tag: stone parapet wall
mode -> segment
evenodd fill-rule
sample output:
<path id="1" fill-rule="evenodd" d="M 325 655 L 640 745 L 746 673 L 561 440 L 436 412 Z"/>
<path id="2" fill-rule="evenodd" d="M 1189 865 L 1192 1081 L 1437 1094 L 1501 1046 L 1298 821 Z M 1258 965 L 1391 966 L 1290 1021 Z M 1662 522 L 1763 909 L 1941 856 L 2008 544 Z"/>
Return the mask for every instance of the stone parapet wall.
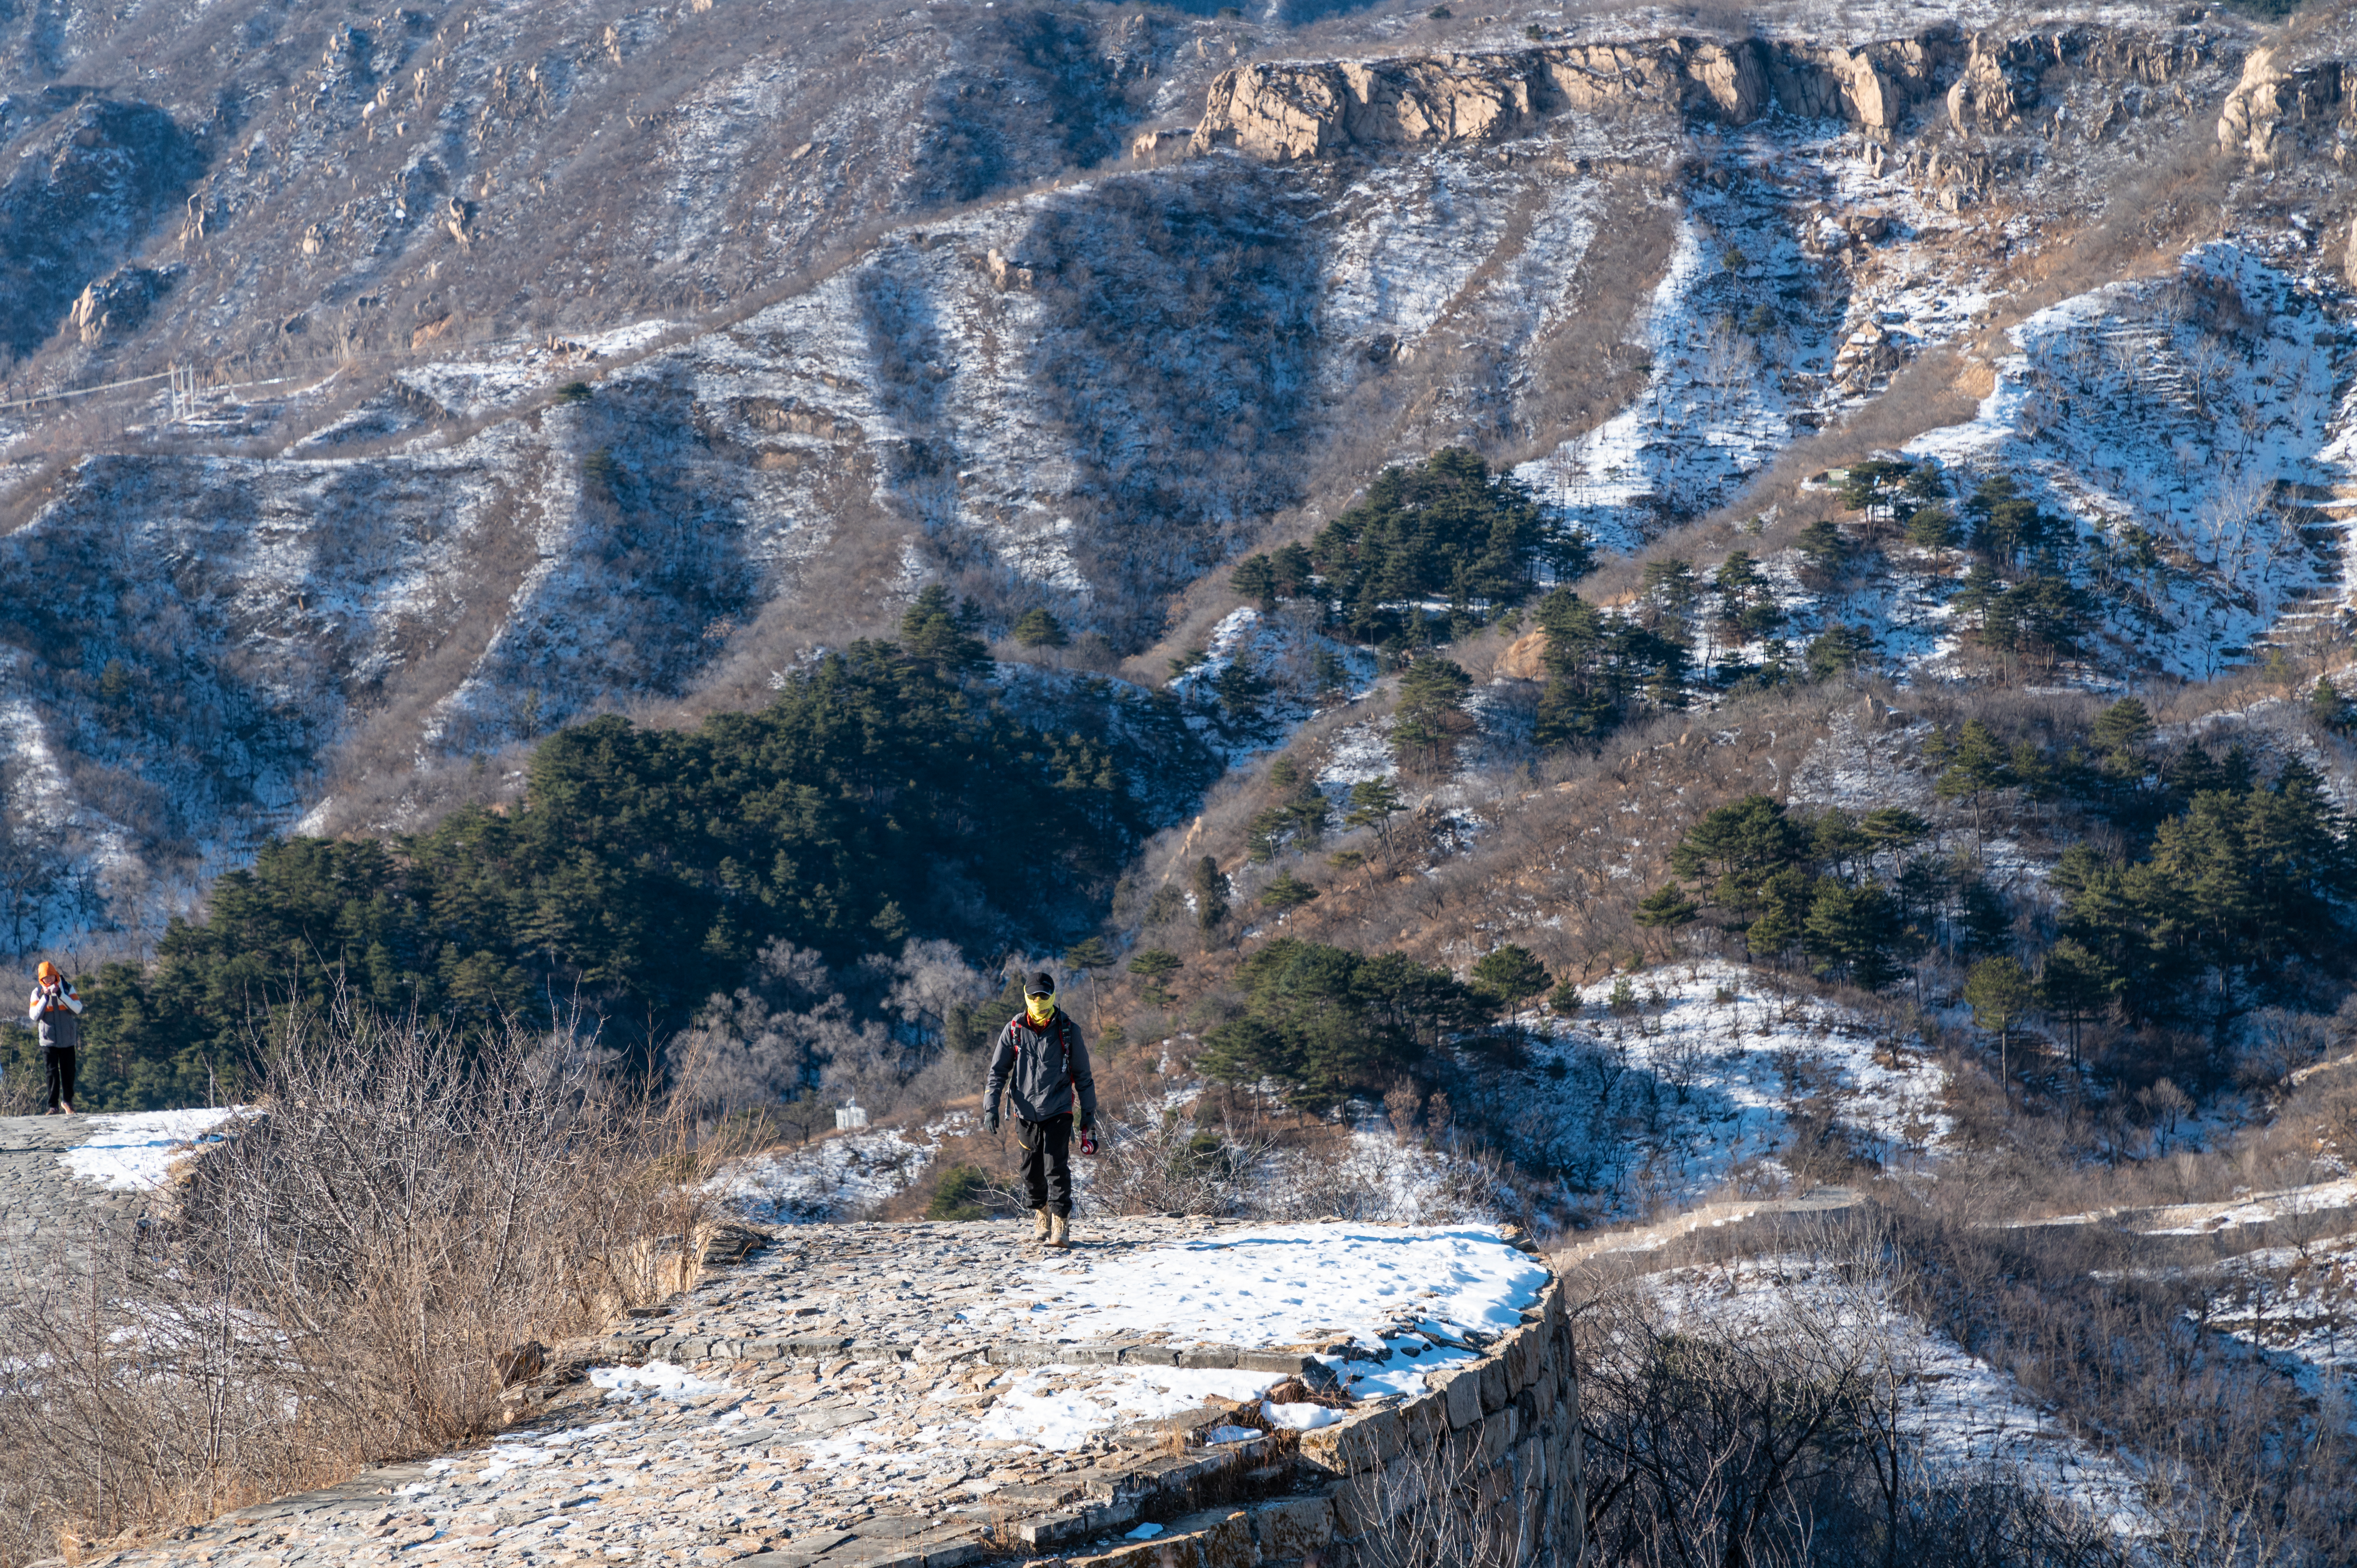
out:
<path id="1" fill-rule="evenodd" d="M 1573 1342 L 1559 1278 L 1550 1282 L 1538 1312 L 1475 1362 L 1435 1376 L 1424 1395 L 1353 1413 L 1336 1424 L 1301 1434 L 1280 1494 L 1178 1515 L 1164 1533 L 1106 1552 L 1070 1558 L 1071 1568 L 1270 1568 L 1315 1559 L 1325 1568 L 1410 1556 L 1378 1538 L 1403 1534 L 1458 1543 L 1466 1560 L 1521 1564 L 1572 1563 L 1581 1559 L 1585 1509 Z"/>

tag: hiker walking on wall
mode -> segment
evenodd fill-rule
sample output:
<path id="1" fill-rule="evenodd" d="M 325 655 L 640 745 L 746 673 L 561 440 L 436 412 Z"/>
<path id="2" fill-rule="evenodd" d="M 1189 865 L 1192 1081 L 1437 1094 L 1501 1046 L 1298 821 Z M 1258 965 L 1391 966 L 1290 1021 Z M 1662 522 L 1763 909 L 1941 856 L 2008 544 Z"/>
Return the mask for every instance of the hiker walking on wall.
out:
<path id="1" fill-rule="evenodd" d="M 79 1018 L 84 1004 L 53 962 L 42 960 L 37 970 L 37 981 L 28 1007 L 28 1021 L 37 1030 L 47 1073 L 48 1114 L 73 1114 L 71 1101 L 75 1090 L 76 1053 L 79 1043 Z"/>
<path id="2" fill-rule="evenodd" d="M 1025 1012 L 1012 1018 L 998 1036 L 991 1056 L 984 1100 L 985 1130 L 994 1134 L 999 1130 L 1002 1091 L 1017 1122 L 1021 1176 L 1035 1219 L 1035 1236 L 1055 1249 L 1068 1246 L 1071 1197 L 1070 1151 L 1077 1097 L 1080 1130 L 1085 1133 L 1093 1129 L 1097 1106 L 1090 1059 L 1078 1026 L 1057 1006 L 1053 976 L 1042 970 L 1027 978 Z"/>

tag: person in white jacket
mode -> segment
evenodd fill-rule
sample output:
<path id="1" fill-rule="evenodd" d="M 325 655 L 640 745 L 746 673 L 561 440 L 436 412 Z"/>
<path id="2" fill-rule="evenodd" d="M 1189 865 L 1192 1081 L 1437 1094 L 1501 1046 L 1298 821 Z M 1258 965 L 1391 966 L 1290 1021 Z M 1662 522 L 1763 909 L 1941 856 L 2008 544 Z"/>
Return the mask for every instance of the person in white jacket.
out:
<path id="1" fill-rule="evenodd" d="M 40 961 L 28 1009 L 28 1021 L 38 1032 L 48 1078 L 48 1114 L 73 1114 L 71 1101 L 74 1093 L 80 1017 L 84 1006 L 73 988 L 52 961 Z"/>

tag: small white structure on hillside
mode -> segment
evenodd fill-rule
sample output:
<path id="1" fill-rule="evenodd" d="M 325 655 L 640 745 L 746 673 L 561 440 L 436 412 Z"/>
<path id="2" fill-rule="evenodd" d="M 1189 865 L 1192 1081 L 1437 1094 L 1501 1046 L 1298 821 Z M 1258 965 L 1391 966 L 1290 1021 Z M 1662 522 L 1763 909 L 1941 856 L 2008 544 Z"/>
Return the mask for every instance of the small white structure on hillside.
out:
<path id="1" fill-rule="evenodd" d="M 867 1128 L 869 1121 L 867 1110 L 857 1106 L 856 1099 L 848 1101 L 835 1111 L 835 1126 L 838 1131 L 859 1130 Z"/>

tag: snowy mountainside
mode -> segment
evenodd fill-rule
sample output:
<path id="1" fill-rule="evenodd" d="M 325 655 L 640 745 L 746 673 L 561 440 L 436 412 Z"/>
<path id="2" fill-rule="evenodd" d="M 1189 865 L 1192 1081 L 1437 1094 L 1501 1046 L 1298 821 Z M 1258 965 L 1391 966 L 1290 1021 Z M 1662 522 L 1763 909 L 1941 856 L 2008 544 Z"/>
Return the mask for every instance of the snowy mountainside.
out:
<path id="1" fill-rule="evenodd" d="M 476 4 L 317 33 L 160 3 L 48 35 L 5 33 L 22 80 L 49 81 L 72 59 L 102 91 L 5 88 L 18 195 L 0 234 L 53 246 L 70 175 L 158 209 L 166 182 L 90 116 L 132 94 L 131 59 L 157 101 L 225 70 L 252 103 L 184 133 L 203 173 L 176 231 L 132 221 L 87 307 L 17 351 L 18 391 L 84 385 L 198 352 L 248 356 L 179 407 L 159 386 L 0 413 L 11 560 L 56 589 L 9 620 L 16 814 L 66 829 L 77 865 L 201 875 L 276 827 L 402 825 L 504 784 L 517 747 L 560 723 L 616 707 L 661 716 L 749 703 L 812 649 L 891 630 L 901 596 L 933 575 L 981 601 L 994 637 L 1028 608 L 1051 608 L 1100 672 L 1152 649 L 1196 584 L 1255 542 L 1315 525 L 1382 464 L 1470 443 L 1619 550 L 1727 501 L 1815 429 L 1869 410 L 1905 366 L 1935 351 L 1975 352 L 2041 246 L 2101 214 L 2107 180 L 2238 90 L 2250 29 L 2124 11 L 2056 38 L 2036 97 L 2007 45 L 1936 29 L 1824 59 L 1850 87 L 1760 99 L 1745 123 L 1689 122 L 1641 92 L 1471 132 L 1297 162 L 1122 153 L 1125 127 L 1177 121 L 1233 61 L 1283 52 L 1289 21 L 943 8 L 903 16 L 720 4 L 597 21 L 574 9 Z M 2299 378 L 2247 373 L 2287 482 L 2329 484 L 2341 306 L 2309 251 L 2290 287 Z M 2330 585 L 2307 552 L 2280 550 L 2226 585 L 2250 602 L 2231 640 L 2188 652 L 2195 590 L 2120 655 L 2193 670 Z M 1398 54 L 1428 33 L 1376 13 L 1318 23 L 1320 48 Z M 2309 165 L 2284 162 L 2285 178 L 2252 199 L 2244 251 L 2330 216 L 2285 206 Z M 2023 457 L 2093 485 L 2095 438 Z M 1959 132 L 1951 85 L 1994 103 L 2005 81 L 2014 111 Z M 92 890 L 70 923 L 134 919 L 119 896 Z M 1937 622 L 1936 572 L 1910 591 Z M 1787 582 L 1797 627 L 1818 612 Z"/>

